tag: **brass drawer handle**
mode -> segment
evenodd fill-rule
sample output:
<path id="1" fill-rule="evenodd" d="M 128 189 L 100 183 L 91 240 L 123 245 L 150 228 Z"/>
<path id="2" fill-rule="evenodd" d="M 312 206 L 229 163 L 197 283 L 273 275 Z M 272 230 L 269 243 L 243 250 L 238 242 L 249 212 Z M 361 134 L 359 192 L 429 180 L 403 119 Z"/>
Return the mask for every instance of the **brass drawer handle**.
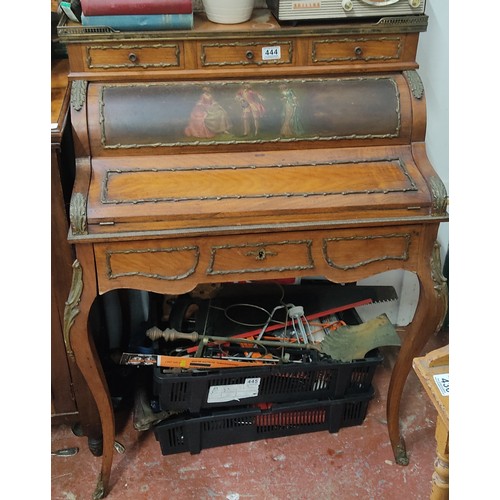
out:
<path id="1" fill-rule="evenodd" d="M 130 62 L 135 63 L 137 62 L 138 58 L 136 54 L 132 52 L 132 53 L 129 54 L 128 58 Z"/>
<path id="2" fill-rule="evenodd" d="M 248 50 L 245 55 L 248 60 L 253 60 L 254 56 L 254 55 L 253 51 L 249 50 Z"/>
<path id="3" fill-rule="evenodd" d="M 363 53 L 363 51 L 361 47 L 357 46 L 356 48 L 355 46 L 354 52 L 357 57 L 360 57 Z"/>

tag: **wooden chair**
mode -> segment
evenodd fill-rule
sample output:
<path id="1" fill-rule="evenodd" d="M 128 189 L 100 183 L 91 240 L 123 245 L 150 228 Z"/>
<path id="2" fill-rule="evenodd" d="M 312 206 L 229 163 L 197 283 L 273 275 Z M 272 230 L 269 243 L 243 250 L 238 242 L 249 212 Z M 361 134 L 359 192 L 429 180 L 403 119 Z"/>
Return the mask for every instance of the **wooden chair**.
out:
<path id="1" fill-rule="evenodd" d="M 449 368 L 449 344 L 443 347 L 430 352 L 426 356 L 414 358 L 413 363 L 413 368 L 421 382 L 437 411 L 438 415 L 436 425 L 436 437 L 437 445 L 436 449 L 437 455 L 434 466 L 435 470 L 432 477 L 432 485 L 431 500 L 444 500 L 449 498 L 449 396 L 448 392 Z M 440 389 L 438 382 L 437 383 L 434 376 L 445 375 L 447 377 L 437 377 L 443 382 Z"/>

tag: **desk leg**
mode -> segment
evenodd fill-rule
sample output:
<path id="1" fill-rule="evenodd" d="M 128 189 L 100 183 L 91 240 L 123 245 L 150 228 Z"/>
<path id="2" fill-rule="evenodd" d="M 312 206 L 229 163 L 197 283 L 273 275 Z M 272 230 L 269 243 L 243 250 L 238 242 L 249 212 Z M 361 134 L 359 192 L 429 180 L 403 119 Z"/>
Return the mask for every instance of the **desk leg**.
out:
<path id="1" fill-rule="evenodd" d="M 440 329 L 447 310 L 447 287 L 446 280 L 441 272 L 441 263 L 439 253 L 439 246 L 436 242 L 427 252 L 423 247 L 417 272 L 420 285 L 420 294 L 417 308 L 412 323 L 407 327 L 405 337 L 391 375 L 387 399 L 387 415 L 389 436 L 396 462 L 400 465 L 408 465 L 409 461 L 404 440 L 401 435 L 399 418 L 401 397 L 414 357 L 419 355 L 432 335 Z"/>
<path id="2" fill-rule="evenodd" d="M 103 453 L 101 470 L 93 496 L 94 500 L 102 498 L 107 494 L 113 457 L 115 433 L 114 415 L 106 380 L 92 337 L 89 331 L 88 320 L 90 309 L 97 293 L 95 273 L 93 262 L 93 251 L 91 246 L 81 245 L 78 249 L 78 258 L 73 265 L 73 278 L 71 288 L 65 309 L 65 319 L 64 330 L 67 355 L 74 358 L 95 400 L 101 421 L 103 440 Z"/>

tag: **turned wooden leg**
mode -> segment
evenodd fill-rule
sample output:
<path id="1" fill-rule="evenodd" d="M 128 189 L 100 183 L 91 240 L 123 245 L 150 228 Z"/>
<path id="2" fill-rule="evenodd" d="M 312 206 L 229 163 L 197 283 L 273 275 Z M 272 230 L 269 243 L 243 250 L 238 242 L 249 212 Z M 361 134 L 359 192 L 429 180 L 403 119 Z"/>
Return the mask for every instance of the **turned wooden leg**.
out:
<path id="1" fill-rule="evenodd" d="M 432 485 L 431 500 L 447 500 L 449 497 L 449 431 L 442 418 L 438 415 L 436 427 L 436 438 L 437 446 L 436 448 L 437 456 L 434 464 L 435 470 L 432 477 Z"/>
<path id="2" fill-rule="evenodd" d="M 89 312 L 96 295 L 96 285 L 93 261 L 93 251 L 91 245 L 81 245 L 78 251 L 78 258 L 73 265 L 73 279 L 69 297 L 66 303 L 64 333 L 68 357 L 74 358 L 95 400 L 101 421 L 103 440 L 103 452 L 101 470 L 93 497 L 95 499 L 103 498 L 107 494 L 113 457 L 115 434 L 114 414 L 105 376 L 89 330 L 88 322 Z"/>
<path id="3" fill-rule="evenodd" d="M 401 396 L 409 373 L 412 367 L 413 358 L 419 355 L 432 335 L 440 329 L 447 310 L 447 289 L 446 280 L 441 273 L 441 264 L 439 254 L 439 246 L 436 242 L 433 249 L 422 253 L 417 273 L 420 285 L 420 292 L 418 304 L 412 323 L 407 327 L 405 336 L 391 376 L 387 399 L 387 409 L 388 431 L 396 462 L 401 465 L 408 465 L 409 461 L 406 451 L 404 440 L 400 432 L 400 424 L 399 417 Z"/>

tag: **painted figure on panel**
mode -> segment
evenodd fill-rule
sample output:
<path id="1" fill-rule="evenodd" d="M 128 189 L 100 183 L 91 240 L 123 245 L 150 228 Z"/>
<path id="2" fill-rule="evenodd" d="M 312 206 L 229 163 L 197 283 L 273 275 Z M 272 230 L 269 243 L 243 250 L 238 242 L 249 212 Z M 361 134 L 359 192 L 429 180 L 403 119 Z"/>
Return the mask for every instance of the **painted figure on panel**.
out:
<path id="1" fill-rule="evenodd" d="M 185 135 L 200 138 L 211 138 L 220 133 L 228 133 L 231 126 L 228 114 L 220 104 L 216 101 L 208 87 L 204 87 L 203 92 L 193 109 L 190 116 L 189 122 L 185 130 Z"/>
<path id="2" fill-rule="evenodd" d="M 283 115 L 283 121 L 280 133 L 281 136 L 288 137 L 298 136 L 304 134 L 304 129 L 301 122 L 298 110 L 298 98 L 294 91 L 286 85 L 280 85 L 281 98 L 284 104 Z"/>
<path id="3" fill-rule="evenodd" d="M 257 137 L 259 129 L 260 118 L 264 116 L 266 110 L 263 103 L 265 99 L 261 94 L 251 88 L 250 85 L 246 84 L 236 93 L 236 100 L 241 104 L 243 125 L 243 135 L 246 136 L 250 134 L 252 125 L 253 125 L 253 135 Z"/>

